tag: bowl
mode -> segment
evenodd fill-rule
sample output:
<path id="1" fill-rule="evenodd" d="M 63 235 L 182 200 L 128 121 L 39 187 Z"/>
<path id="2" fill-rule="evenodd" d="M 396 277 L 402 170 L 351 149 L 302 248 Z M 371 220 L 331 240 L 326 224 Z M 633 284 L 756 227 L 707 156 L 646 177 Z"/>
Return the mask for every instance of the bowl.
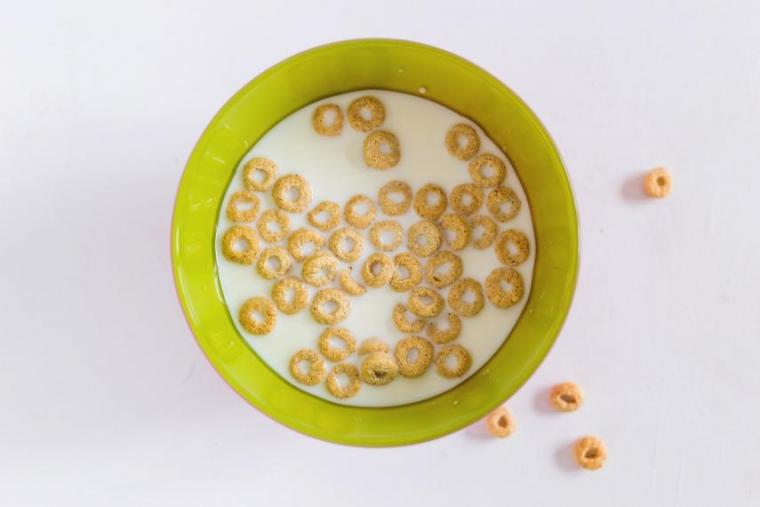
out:
<path id="1" fill-rule="evenodd" d="M 574 292 L 578 267 L 578 228 L 576 211 L 568 178 L 559 155 L 545 128 L 522 100 L 491 74 L 454 54 L 422 44 L 400 40 L 368 39 L 339 42 L 311 49 L 282 61 L 249 82 L 222 107 L 202 134 L 187 163 L 177 191 L 171 234 L 172 264 L 177 293 L 189 325 L 201 349 L 221 376 L 249 403 L 277 421 L 304 434 L 336 443 L 365 446 L 390 446 L 417 443 L 446 435 L 475 421 L 508 399 L 531 375 L 551 348 L 567 315 Z M 508 156 L 529 198 L 536 239 L 536 256 L 532 288 L 524 310 L 508 339 L 479 371 L 449 391 L 416 403 L 393 407 L 373 408 L 338 405 L 294 388 L 265 364 L 237 333 L 224 299 L 217 273 L 214 246 L 217 219 L 225 191 L 242 157 L 268 130 L 291 113 L 319 99 L 354 90 L 371 88 L 409 93 L 431 99 L 475 121 Z"/>

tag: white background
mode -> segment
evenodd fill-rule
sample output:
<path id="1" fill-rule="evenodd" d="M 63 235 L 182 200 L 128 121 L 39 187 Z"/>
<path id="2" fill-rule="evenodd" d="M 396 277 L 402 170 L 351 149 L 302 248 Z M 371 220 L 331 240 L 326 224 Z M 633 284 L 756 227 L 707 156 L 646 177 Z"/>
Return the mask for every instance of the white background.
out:
<path id="1" fill-rule="evenodd" d="M 750 506 L 760 504 L 760 225 L 760 4 L 751 1 L 507 2 L 452 1 L 316 2 L 126 2 L 123 6 L 76 2 L 53 4 L 0 0 L 0 505 L 359 505 L 363 506 L 414 505 Z M 582 221 L 582 271 L 574 306 L 556 347 L 528 384 L 508 403 L 520 422 L 517 434 L 506 440 L 489 440 L 479 424 L 435 442 L 395 450 L 347 448 L 313 440 L 279 426 L 244 403 L 207 364 L 186 327 L 174 294 L 169 261 L 169 227 L 175 189 L 185 160 L 207 122 L 229 96 L 260 71 L 294 53 L 324 42 L 363 36 L 405 37 L 449 49 L 487 68 L 519 93 L 543 120 L 559 146 L 573 180 Z M 608 466 L 595 474 L 575 469 L 567 446 L 586 432 L 599 435 L 609 444 Z M 567 379 L 579 381 L 588 393 L 587 405 L 573 415 L 548 412 L 544 399 L 550 384 Z M 641 172 L 659 163 L 670 168 L 676 181 L 672 198 L 656 202 L 642 199 L 638 188 Z"/>

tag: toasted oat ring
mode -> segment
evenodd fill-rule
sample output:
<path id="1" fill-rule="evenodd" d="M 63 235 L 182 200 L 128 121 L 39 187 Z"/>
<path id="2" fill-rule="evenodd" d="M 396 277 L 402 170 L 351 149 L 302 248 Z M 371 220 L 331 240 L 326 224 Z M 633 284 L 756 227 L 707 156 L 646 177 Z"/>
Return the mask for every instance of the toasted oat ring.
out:
<path id="1" fill-rule="evenodd" d="M 422 278 L 422 271 L 420 261 L 413 255 L 407 252 L 394 256 L 394 270 L 393 275 L 390 281 L 390 285 L 392 289 L 398 292 L 406 292 L 419 284 Z M 402 271 L 406 271 L 406 276 L 402 275 Z"/>
<path id="2" fill-rule="evenodd" d="M 248 332 L 255 335 L 263 335 L 267 334 L 275 327 L 276 321 L 276 310 L 274 305 L 269 299 L 257 296 L 251 298 L 244 302 L 239 311 L 239 321 L 243 328 Z M 255 318 L 253 312 L 259 313 L 262 317 L 260 321 Z"/>
<path id="3" fill-rule="evenodd" d="M 279 209 L 268 209 L 262 213 L 257 223 L 257 229 L 262 239 L 269 243 L 275 243 L 280 241 L 286 237 L 289 233 L 290 225 L 290 220 L 288 215 Z M 276 225 L 279 230 L 273 230 L 269 228 L 270 223 Z"/>
<path id="4" fill-rule="evenodd" d="M 503 406 L 498 408 L 489 414 L 486 419 L 486 423 L 488 431 L 491 435 L 501 438 L 506 438 L 514 432 L 516 428 L 516 424 L 514 418 L 508 410 Z"/>
<path id="5" fill-rule="evenodd" d="M 433 359 L 434 351 L 433 345 L 426 340 L 418 336 L 411 336 L 398 341 L 395 348 L 394 354 L 399 367 L 399 373 L 403 376 L 409 378 L 415 378 L 420 376 L 425 373 L 431 364 Z M 413 351 L 416 351 L 416 358 L 412 359 L 408 358 Z"/>
<path id="6" fill-rule="evenodd" d="M 289 364 L 289 368 L 292 376 L 298 381 L 306 385 L 315 385 L 320 383 L 325 376 L 325 365 L 324 361 L 315 351 L 307 349 L 303 349 L 298 351 L 292 356 Z M 307 372 L 303 372 L 300 367 L 301 362 L 308 362 L 309 368 Z"/>
<path id="7" fill-rule="evenodd" d="M 489 300 L 494 306 L 504 309 L 511 307 L 522 299 L 524 292 L 524 284 L 523 279 L 520 273 L 512 268 L 505 267 L 494 269 L 487 277 L 485 282 L 486 288 L 486 294 Z M 502 281 L 511 284 L 511 290 L 507 291 L 502 288 Z"/>
<path id="8" fill-rule="evenodd" d="M 314 297 L 311 306 L 311 314 L 314 320 L 322 324 L 330 325 L 335 324 L 343 320 L 347 317 L 350 307 L 350 303 L 346 296 L 341 290 L 333 288 L 326 288 L 318 291 Z M 335 304 L 335 309 L 331 311 L 323 309 L 323 305 L 330 303 Z"/>
<path id="9" fill-rule="evenodd" d="M 341 363 L 334 366 L 327 376 L 326 382 L 326 386 L 329 392 L 337 398 L 342 399 L 348 398 L 357 394 L 361 386 L 358 369 L 354 365 L 347 363 Z M 348 380 L 348 384 L 344 386 L 339 383 L 338 375 L 345 375 Z"/>
<path id="10" fill-rule="evenodd" d="M 308 283 L 316 287 L 321 287 L 331 282 L 335 277 L 337 272 L 338 262 L 335 257 L 328 253 L 318 253 L 310 256 L 305 260 L 302 266 L 302 278 Z"/>
<path id="11" fill-rule="evenodd" d="M 243 172 L 243 178 L 245 187 L 249 190 L 254 191 L 266 191 L 273 185 L 277 172 L 277 167 L 275 163 L 268 159 L 261 157 L 254 157 L 245 164 Z M 261 180 L 257 180 L 253 177 L 260 173 L 262 176 Z"/>
<path id="12" fill-rule="evenodd" d="M 402 226 L 397 222 L 390 219 L 374 223 L 370 229 L 369 237 L 372 244 L 379 250 L 389 252 L 395 250 L 401 243 L 403 239 L 403 231 Z M 392 236 L 391 242 L 385 242 L 383 236 L 383 232 L 389 232 Z"/>
<path id="13" fill-rule="evenodd" d="M 395 325 L 402 333 L 416 333 L 422 330 L 425 325 L 425 321 L 421 319 L 408 320 L 406 316 L 408 309 L 406 305 L 399 303 L 394 306 L 392 313 L 392 317 Z"/>
<path id="14" fill-rule="evenodd" d="M 494 249 L 497 259 L 502 263 L 509 266 L 516 266 L 522 263 L 528 258 L 530 251 L 530 244 L 526 235 L 519 231 L 514 229 L 510 229 L 500 233 L 496 240 Z"/>
<path id="15" fill-rule="evenodd" d="M 311 187 L 307 181 L 301 176 L 296 174 L 289 174 L 281 177 L 275 182 L 272 190 L 272 194 L 275 204 L 280 208 L 285 211 L 293 213 L 300 213 L 306 210 L 311 202 L 312 198 L 312 192 Z M 291 190 L 295 190 L 298 194 L 296 198 L 291 198 L 289 194 Z"/>
<path id="16" fill-rule="evenodd" d="M 602 467 L 607 457 L 607 450 L 604 442 L 596 437 L 590 436 L 585 436 L 577 441 L 574 445 L 574 455 L 577 463 L 582 467 L 589 470 L 596 470 Z"/>
<path id="17" fill-rule="evenodd" d="M 415 287 L 411 292 L 408 301 L 409 309 L 416 315 L 423 317 L 435 317 L 440 313 L 444 305 L 443 297 L 435 291 L 429 288 L 423 287 Z"/>
<path id="18" fill-rule="evenodd" d="M 324 245 L 325 240 L 318 232 L 308 229 L 302 228 L 293 232 L 292 234 L 288 239 L 287 247 L 289 252 L 296 261 L 302 262 L 308 255 L 303 252 L 303 247 L 308 244 L 314 245 L 312 254 L 319 252 Z"/>
<path id="19" fill-rule="evenodd" d="M 339 105 L 332 103 L 327 103 L 319 106 L 315 109 L 312 115 L 312 125 L 314 129 L 318 134 L 326 136 L 336 136 L 341 134 L 344 122 L 344 116 Z M 333 119 L 331 123 L 328 123 L 326 117 L 329 113 L 333 113 Z"/>
<path id="20" fill-rule="evenodd" d="M 506 187 L 498 187 L 490 191 L 487 198 L 487 208 L 497 221 L 501 222 L 505 222 L 513 218 L 519 213 L 521 206 L 521 202 L 513 189 Z M 510 205 L 506 211 L 502 210 L 504 204 Z"/>
<path id="21" fill-rule="evenodd" d="M 453 287 L 449 290 L 448 299 L 449 307 L 457 313 L 463 316 L 468 317 L 478 314 L 482 309 L 484 305 L 484 299 L 482 286 L 479 282 L 471 278 L 463 278 L 456 282 Z M 473 295 L 473 302 L 465 301 L 465 295 L 469 293 Z"/>
<path id="22" fill-rule="evenodd" d="M 477 249 L 485 249 L 491 246 L 497 234 L 498 227 L 494 220 L 486 215 L 476 215 L 470 219 L 471 229 L 472 245 Z M 478 229 L 482 229 L 482 234 L 477 238 L 475 233 Z"/>
<path id="23" fill-rule="evenodd" d="M 269 280 L 279 278 L 285 275 L 289 270 L 292 264 L 292 260 L 286 249 L 281 247 L 271 247 L 262 251 L 257 261 L 257 271 L 262 277 Z M 277 263 L 277 267 L 270 267 L 269 260 L 273 260 Z"/>
<path id="24" fill-rule="evenodd" d="M 503 182 L 506 176 L 506 164 L 501 159 L 494 155 L 489 153 L 484 153 L 479 155 L 470 162 L 468 166 L 469 172 L 474 182 L 483 187 L 497 187 Z M 489 168 L 492 174 L 488 175 L 483 171 Z"/>
<path id="25" fill-rule="evenodd" d="M 307 220 L 312 226 L 324 232 L 331 230 L 339 224 L 341 215 L 340 210 L 340 206 L 336 203 L 329 201 L 322 201 L 307 213 Z M 324 213 L 327 217 L 324 221 L 319 219 L 319 216 Z"/>
<path id="26" fill-rule="evenodd" d="M 566 382 L 555 385 L 550 392 L 550 401 L 553 407 L 557 410 L 565 412 L 569 412 L 577 410 L 582 405 L 584 397 L 584 394 L 580 386 L 572 382 Z"/>
<path id="27" fill-rule="evenodd" d="M 368 134 L 363 143 L 364 159 L 367 166 L 373 168 L 382 170 L 391 168 L 395 166 L 399 163 L 401 156 L 401 151 L 400 144 L 397 137 L 392 132 L 378 130 Z"/>
<path id="28" fill-rule="evenodd" d="M 329 361 L 338 362 L 343 360 L 350 356 L 356 349 L 356 341 L 353 335 L 348 329 L 339 327 L 328 327 L 320 335 L 318 343 L 321 352 Z M 330 341 L 334 339 L 339 341 L 344 345 L 341 347 L 337 347 Z"/>
<path id="29" fill-rule="evenodd" d="M 355 296 L 361 295 L 365 293 L 367 289 L 362 285 L 357 282 L 351 277 L 351 273 L 349 269 L 343 269 L 338 274 L 338 280 L 341 287 L 346 293 L 350 295 Z"/>
<path id="30" fill-rule="evenodd" d="M 394 270 L 394 266 L 393 262 L 387 255 L 377 252 L 369 255 L 365 261 L 362 268 L 362 276 L 367 285 L 371 287 L 381 287 L 387 284 L 392 278 Z"/>
<path id="31" fill-rule="evenodd" d="M 371 96 L 364 96 L 354 100 L 349 104 L 347 112 L 349 122 L 352 128 L 360 132 L 368 132 L 380 126 L 384 122 L 385 116 L 385 108 L 381 101 L 375 97 Z M 367 118 L 361 113 L 368 112 L 369 118 Z"/>
<path id="32" fill-rule="evenodd" d="M 470 215 L 478 210 L 482 204 L 484 196 L 482 187 L 472 183 L 466 183 L 455 186 L 451 194 L 450 200 L 452 208 L 458 215 Z"/>
<path id="33" fill-rule="evenodd" d="M 369 355 L 363 361 L 361 365 L 360 374 L 361 380 L 368 384 L 379 386 L 388 384 L 396 378 L 399 372 L 399 368 L 395 361 L 388 353 L 376 352 Z"/>
<path id="34" fill-rule="evenodd" d="M 456 314 L 449 313 L 447 318 L 448 322 L 448 329 L 439 329 L 437 325 L 433 322 L 428 323 L 427 328 L 427 333 L 433 342 L 440 344 L 446 343 L 455 340 L 461 334 L 461 320 Z"/>
<path id="35" fill-rule="evenodd" d="M 369 197 L 359 194 L 350 198 L 346 204 L 344 210 L 344 215 L 345 219 L 348 224 L 360 229 L 363 229 L 369 226 L 373 221 L 376 215 L 376 208 L 374 203 Z M 356 208 L 364 204 L 368 210 L 362 214 L 356 211 Z"/>
<path id="36" fill-rule="evenodd" d="M 432 285 L 437 288 L 442 288 L 452 284 L 462 275 L 463 269 L 463 265 L 460 257 L 445 249 L 434 254 L 428 261 L 425 267 L 425 279 Z M 441 273 L 438 268 L 448 265 L 449 267 L 445 272 Z"/>
<path id="37" fill-rule="evenodd" d="M 229 219 L 235 222 L 250 222 L 255 220 L 257 214 L 260 206 L 260 202 L 258 196 L 252 192 L 243 190 L 233 193 L 229 200 L 226 210 L 226 214 Z M 241 205 L 246 206 L 248 209 L 241 209 Z"/>
<path id="38" fill-rule="evenodd" d="M 440 228 L 434 223 L 428 220 L 422 220 L 412 225 L 407 232 L 407 246 L 410 251 L 416 255 L 423 257 L 429 256 L 440 247 L 442 240 L 442 234 Z"/>
<path id="39" fill-rule="evenodd" d="M 222 240 L 222 250 L 225 257 L 231 261 L 243 264 L 252 264 L 257 256 L 259 249 L 259 241 L 254 231 L 248 227 L 240 225 L 234 225 L 224 233 Z M 242 249 L 237 247 L 245 245 Z"/>
<path id="40" fill-rule="evenodd" d="M 480 148 L 480 140 L 478 134 L 472 126 L 462 123 L 458 123 L 451 127 L 447 133 L 445 139 L 445 143 L 449 153 L 457 159 L 465 161 L 470 159 L 476 155 Z M 464 138 L 464 146 L 460 141 Z"/>
<path id="41" fill-rule="evenodd" d="M 443 230 L 443 236 L 447 243 L 453 250 L 458 251 L 466 247 L 470 240 L 471 233 L 469 225 L 461 216 L 453 214 L 446 214 L 439 221 L 441 229 Z M 453 234 L 453 238 L 450 238 L 448 234 L 445 233 L 450 230 Z"/>
<path id="42" fill-rule="evenodd" d="M 435 358 L 436 368 L 437 372 L 442 376 L 448 378 L 454 378 L 463 376 L 470 368 L 472 363 L 472 359 L 469 351 L 460 345 L 456 344 L 450 344 L 441 348 Z M 456 360 L 456 365 L 452 368 L 448 363 L 448 357 L 454 357 Z"/>
<path id="43" fill-rule="evenodd" d="M 445 190 L 439 185 L 432 183 L 428 183 L 419 189 L 416 194 L 413 202 L 415 211 L 420 217 L 435 220 L 445 211 L 448 203 L 448 199 Z M 431 196 L 434 202 L 430 202 Z"/>
<path id="44" fill-rule="evenodd" d="M 303 281 L 295 277 L 288 277 L 279 280 L 272 285 L 271 292 L 272 299 L 279 310 L 284 313 L 290 315 L 297 313 L 308 306 L 308 299 L 309 295 L 306 286 Z M 288 297 L 291 290 L 293 293 L 293 298 L 291 302 Z"/>
<path id="45" fill-rule="evenodd" d="M 387 183 L 379 189 L 378 199 L 382 212 L 390 216 L 395 216 L 402 215 L 407 212 L 411 205 L 413 197 L 412 187 L 403 181 L 395 180 Z M 401 201 L 396 201 L 390 197 L 394 194 L 398 194 L 402 197 Z"/>
<path id="46" fill-rule="evenodd" d="M 364 239 L 360 232 L 351 228 L 342 228 L 333 232 L 329 239 L 329 247 L 336 257 L 341 260 L 347 262 L 354 262 L 361 256 L 364 244 Z M 344 241 L 348 241 L 352 244 L 349 248 L 345 248 Z"/>
<path id="47" fill-rule="evenodd" d="M 388 353 L 390 349 L 387 343 L 378 338 L 370 338 L 365 340 L 364 340 L 358 350 L 358 355 L 361 356 L 379 352 L 382 353 Z"/>
<path id="48" fill-rule="evenodd" d="M 672 179 L 669 172 L 664 168 L 658 167 L 648 172 L 644 179 L 644 191 L 648 197 L 662 198 L 666 197 L 672 192 Z"/>

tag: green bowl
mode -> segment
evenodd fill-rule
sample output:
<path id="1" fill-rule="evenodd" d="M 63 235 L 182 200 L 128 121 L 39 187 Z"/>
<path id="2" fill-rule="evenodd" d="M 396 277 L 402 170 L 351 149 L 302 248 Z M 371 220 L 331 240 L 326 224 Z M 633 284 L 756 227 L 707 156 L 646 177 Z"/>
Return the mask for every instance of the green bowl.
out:
<path id="1" fill-rule="evenodd" d="M 223 378 L 251 404 L 282 424 L 311 436 L 338 443 L 367 446 L 386 446 L 411 444 L 443 436 L 476 421 L 511 396 L 531 376 L 551 347 L 571 305 L 578 269 L 578 223 L 570 185 L 557 150 L 539 120 L 513 92 L 488 72 L 455 55 L 426 45 L 397 40 L 369 39 L 340 42 L 315 48 L 285 60 L 256 77 L 225 104 L 205 130 L 191 154 L 177 192 L 172 226 L 171 249 L 175 283 L 185 316 L 202 350 Z M 222 294 L 214 255 L 215 228 L 224 193 L 240 159 L 273 126 L 293 112 L 321 98 L 368 87 L 425 96 L 473 120 L 506 152 L 519 177 L 530 201 L 536 237 L 536 257 L 533 284 L 526 307 L 509 338 L 479 372 L 451 390 L 424 401 L 396 407 L 367 408 L 338 405 L 296 389 L 267 366 L 236 331 Z"/>

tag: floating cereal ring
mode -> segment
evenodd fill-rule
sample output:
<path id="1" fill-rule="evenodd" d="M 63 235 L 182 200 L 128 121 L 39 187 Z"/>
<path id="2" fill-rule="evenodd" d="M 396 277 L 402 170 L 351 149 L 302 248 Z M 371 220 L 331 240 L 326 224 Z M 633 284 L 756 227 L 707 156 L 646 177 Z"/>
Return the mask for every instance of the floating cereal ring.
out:
<path id="1" fill-rule="evenodd" d="M 318 343 L 321 352 L 329 361 L 338 362 L 343 360 L 350 356 L 356 349 L 356 341 L 353 335 L 348 329 L 339 327 L 328 327 L 320 335 Z M 342 343 L 342 346 L 337 347 L 333 345 L 332 340 L 336 340 Z"/>
<path id="2" fill-rule="evenodd" d="M 344 269 L 338 273 L 338 280 L 341 287 L 346 293 L 350 295 L 355 296 L 361 295 L 365 293 L 367 289 L 362 285 L 357 282 L 351 277 L 351 273 L 349 269 Z"/>
<path id="3" fill-rule="evenodd" d="M 497 221 L 501 222 L 505 222 L 513 218 L 519 213 L 521 206 L 521 202 L 515 192 L 510 187 L 498 187 L 489 192 L 487 199 L 487 208 Z M 505 204 L 509 207 L 505 210 L 501 208 Z"/>
<path id="4" fill-rule="evenodd" d="M 432 222 L 427 220 L 423 220 L 416 223 L 409 228 L 407 232 L 407 246 L 410 251 L 416 255 L 423 257 L 429 256 L 440 247 L 442 239 L 442 234 L 438 226 Z"/>
<path id="5" fill-rule="evenodd" d="M 530 251 L 530 244 L 526 235 L 519 231 L 514 229 L 510 229 L 500 233 L 496 240 L 495 247 L 496 258 L 502 263 L 509 266 L 516 266 L 522 263 L 528 258 Z"/>
<path id="6" fill-rule="evenodd" d="M 335 257 L 328 253 L 318 253 L 310 256 L 304 261 L 302 268 L 302 278 L 308 283 L 316 287 L 320 287 L 329 283 L 334 279 L 337 272 L 338 262 Z"/>
<path id="7" fill-rule="evenodd" d="M 378 130 L 371 133 L 365 138 L 363 146 L 364 154 L 364 160 L 367 166 L 376 169 L 388 169 L 394 167 L 399 163 L 401 155 L 400 144 L 396 136 L 392 133 L 387 131 Z"/>
<path id="8" fill-rule="evenodd" d="M 369 236 L 372 243 L 378 250 L 389 252 L 397 248 L 401 243 L 403 239 L 403 231 L 402 227 L 398 222 L 390 220 L 385 220 L 373 224 L 370 230 Z M 393 237 L 389 242 L 384 241 L 383 234 L 387 232 Z"/>
<path id="9" fill-rule="evenodd" d="M 398 292 L 404 292 L 409 290 L 418 285 L 422 278 L 422 271 L 420 261 L 412 254 L 405 252 L 394 256 L 394 271 L 390 283 L 391 288 Z"/>
<path id="10" fill-rule="evenodd" d="M 250 191 L 238 191 L 233 193 L 228 203 L 226 210 L 226 215 L 231 221 L 238 222 L 250 222 L 255 219 L 259 209 L 260 203 L 258 196 Z"/>
<path id="11" fill-rule="evenodd" d="M 672 190 L 672 180 L 668 171 L 665 168 L 659 167 L 650 171 L 644 178 L 644 191 L 648 197 L 663 198 L 668 196 Z"/>
<path id="12" fill-rule="evenodd" d="M 425 321 L 422 319 L 407 320 L 406 314 L 408 310 L 407 306 L 399 303 L 394 306 L 392 313 L 392 317 L 395 325 L 402 333 L 416 333 L 424 329 Z"/>
<path id="13" fill-rule="evenodd" d="M 391 356 L 386 353 L 376 352 L 371 354 L 361 363 L 360 376 L 365 383 L 378 386 L 387 384 L 394 380 L 397 376 L 399 371 L 399 367 Z"/>
<path id="14" fill-rule="evenodd" d="M 352 101 L 348 107 L 347 113 L 349 122 L 352 128 L 360 132 L 368 132 L 379 127 L 384 122 L 385 116 L 385 109 L 381 101 L 375 97 L 371 96 L 363 96 Z"/>
<path id="15" fill-rule="evenodd" d="M 327 103 L 319 106 L 315 109 L 312 115 L 312 125 L 314 129 L 318 134 L 326 136 L 338 136 L 342 131 L 344 121 L 344 117 L 339 105 L 332 103 Z M 327 116 L 332 115 L 331 121 Z"/>
<path id="16" fill-rule="evenodd" d="M 247 227 L 239 225 L 235 225 L 226 231 L 222 239 L 222 250 L 225 257 L 231 261 L 243 264 L 252 264 L 257 256 L 259 249 L 259 243 L 258 238 L 253 230 Z"/>
<path id="17" fill-rule="evenodd" d="M 469 215 L 475 212 L 481 207 L 483 200 L 483 191 L 481 186 L 471 183 L 456 185 L 452 191 L 450 200 L 453 210 L 460 215 Z"/>
<path id="18" fill-rule="evenodd" d="M 582 405 L 584 397 L 582 389 L 576 384 L 572 382 L 566 382 L 555 385 L 550 392 L 550 401 L 553 407 L 559 411 L 568 412 L 577 410 Z"/>
<path id="19" fill-rule="evenodd" d="M 433 359 L 434 349 L 432 344 L 423 338 L 416 336 L 411 336 L 398 341 L 395 348 L 394 354 L 399 367 L 399 372 L 402 376 L 410 378 L 418 377 L 425 373 L 431 364 Z M 410 358 L 410 354 L 417 357 Z M 413 355 L 412 351 L 416 351 Z"/>
<path id="20" fill-rule="evenodd" d="M 480 140 L 478 135 L 474 128 L 469 125 L 462 123 L 458 123 L 451 127 L 447 133 L 445 139 L 445 143 L 449 153 L 457 159 L 465 161 L 470 159 L 477 154 L 480 148 Z"/>
<path id="21" fill-rule="evenodd" d="M 429 288 L 423 287 L 417 287 L 412 290 L 408 300 L 409 309 L 415 314 L 421 317 L 435 317 L 440 313 L 444 305 L 444 301 L 441 295 Z"/>
<path id="22" fill-rule="evenodd" d="M 262 297 L 253 297 L 244 302 L 239 311 L 239 321 L 243 328 L 250 333 L 256 335 L 263 335 L 267 334 L 275 327 L 276 321 L 276 310 L 274 305 L 269 299 Z M 261 314 L 260 320 L 255 317 L 254 313 Z"/>
<path id="23" fill-rule="evenodd" d="M 350 303 L 345 294 L 338 289 L 332 288 L 324 289 L 317 292 L 312 301 L 311 308 L 311 314 L 314 320 L 322 324 L 330 325 L 335 324 L 343 320 L 347 317 L 350 307 Z M 333 307 L 329 309 L 323 308 L 328 305 Z"/>
<path id="24" fill-rule="evenodd" d="M 498 228 L 494 220 L 486 215 L 478 215 L 471 218 L 471 229 L 472 245 L 477 249 L 485 249 L 491 246 L 497 233 Z M 475 232 L 482 229 L 482 233 L 478 236 Z"/>
<path id="25" fill-rule="evenodd" d="M 364 229 L 370 225 L 376 216 L 376 208 L 374 202 L 368 197 L 362 194 L 358 194 L 349 199 L 344 208 L 344 215 L 345 219 L 348 224 L 360 229 Z M 359 213 L 356 208 L 362 205 L 366 207 L 366 211 L 363 213 Z"/>
<path id="26" fill-rule="evenodd" d="M 387 343 L 378 338 L 371 338 L 364 340 L 359 348 L 358 353 L 359 356 L 375 353 L 388 353 L 390 349 Z"/>
<path id="27" fill-rule="evenodd" d="M 365 261 L 362 268 L 362 276 L 365 282 L 371 287 L 380 287 L 386 285 L 392 278 L 394 270 L 394 263 L 387 255 L 376 252 L 369 255 Z"/>
<path id="28" fill-rule="evenodd" d="M 325 241 L 323 237 L 315 231 L 308 229 L 302 228 L 295 231 L 288 239 L 287 248 L 290 253 L 296 261 L 301 262 L 310 254 L 306 254 L 303 250 L 304 246 L 310 244 L 313 246 L 313 250 L 312 254 L 319 252 L 324 245 Z"/>
<path id="29" fill-rule="evenodd" d="M 436 368 L 437 372 L 442 376 L 448 378 L 454 378 L 463 376 L 470 368 L 472 363 L 472 359 L 469 351 L 460 345 L 456 344 L 450 344 L 441 348 L 435 358 Z M 453 357 L 456 361 L 454 366 L 449 364 L 449 357 Z"/>
<path id="30" fill-rule="evenodd" d="M 285 211 L 293 213 L 301 213 L 307 209 L 312 199 L 312 192 L 311 187 L 308 183 L 302 176 L 295 174 L 289 174 L 279 178 L 274 184 L 272 191 L 272 195 L 275 203 L 278 207 Z M 289 194 L 293 192 L 297 192 L 296 198 Z"/>
<path id="31" fill-rule="evenodd" d="M 360 232 L 354 229 L 348 228 L 342 228 L 333 232 L 329 239 L 329 247 L 336 257 L 341 260 L 347 262 L 354 262 L 361 256 L 364 244 L 364 239 Z M 347 247 L 344 243 L 349 242 L 351 244 Z"/>
<path id="32" fill-rule="evenodd" d="M 387 183 L 379 189 L 378 198 L 381 210 L 387 215 L 392 216 L 402 215 L 407 212 L 412 203 L 413 195 L 412 189 L 406 182 L 395 180 Z M 393 200 L 392 195 L 400 195 L 402 200 Z"/>
<path id="33" fill-rule="evenodd" d="M 415 211 L 420 217 L 435 220 L 446 210 L 448 199 L 445 190 L 437 184 L 429 183 L 420 188 L 417 192 L 414 198 L 414 207 Z"/>
<path id="34" fill-rule="evenodd" d="M 589 470 L 596 470 L 602 467 L 607 457 L 607 450 L 604 442 L 597 438 L 592 436 L 585 436 L 577 441 L 574 446 L 574 455 L 577 463 L 582 467 Z"/>
<path id="35" fill-rule="evenodd" d="M 477 281 L 471 278 L 463 278 L 457 282 L 450 290 L 448 296 L 448 303 L 451 309 L 462 316 L 469 317 L 478 314 L 482 309 L 484 305 L 484 298 L 481 284 Z M 468 294 L 472 296 L 472 301 L 466 301 Z"/>
<path id="36" fill-rule="evenodd" d="M 447 250 L 442 250 L 433 255 L 428 261 L 425 267 L 425 279 L 432 285 L 437 288 L 442 288 L 452 284 L 462 275 L 463 265 L 460 257 Z M 439 268 L 449 266 L 443 273 Z"/>
<path id="37" fill-rule="evenodd" d="M 272 299 L 279 310 L 284 313 L 290 315 L 294 314 L 304 309 L 308 304 L 308 291 L 303 281 L 294 277 L 288 277 L 277 281 L 272 285 L 271 292 Z M 292 300 L 289 298 L 292 292 Z"/>
<path id="38" fill-rule="evenodd" d="M 243 172 L 244 185 L 248 190 L 257 191 L 266 191 L 273 185 L 277 172 L 277 167 L 275 163 L 268 159 L 261 157 L 254 157 L 245 164 Z M 255 178 L 260 174 L 261 178 Z"/>
<path id="39" fill-rule="evenodd" d="M 497 187 L 503 182 L 506 176 L 506 165 L 501 159 L 494 155 L 487 153 L 483 153 L 470 162 L 468 167 L 470 175 L 474 182 L 483 187 Z"/>
<path id="40" fill-rule="evenodd" d="M 514 419 L 510 412 L 503 406 L 498 408 L 489 414 L 486 419 L 486 425 L 489 433 L 494 436 L 501 438 L 506 438 L 514 432 L 516 428 L 516 424 Z"/>
<path id="41" fill-rule="evenodd" d="M 288 272 L 292 264 L 292 260 L 286 249 L 281 247 L 271 247 L 262 251 L 257 262 L 257 271 L 262 277 L 269 280 L 282 277 Z M 272 267 L 270 261 L 276 262 L 276 267 Z"/>
<path id="42" fill-rule="evenodd" d="M 336 203 L 329 201 L 322 201 L 307 213 L 307 221 L 314 227 L 325 232 L 337 226 L 340 220 L 340 206 Z M 321 221 L 320 217 L 321 214 L 326 214 L 326 219 Z"/>
<path id="43" fill-rule="evenodd" d="M 449 313 L 447 318 L 448 322 L 448 329 L 439 329 L 437 325 L 433 322 L 430 322 L 427 327 L 427 334 L 434 342 L 440 344 L 455 340 L 461 334 L 461 320 L 456 314 Z"/>
<path id="44" fill-rule="evenodd" d="M 307 349 L 303 349 L 296 352 L 291 358 L 289 366 L 291 374 L 296 380 L 306 385 L 315 385 L 320 383 L 323 379 L 325 375 L 325 365 L 324 361 L 315 351 Z M 301 368 L 301 365 L 304 361 L 308 364 L 308 369 L 305 373 Z"/>
<path id="45" fill-rule="evenodd" d="M 443 231 L 443 237 L 451 248 L 456 251 L 460 250 L 466 247 L 470 240 L 471 231 L 469 226 L 465 219 L 458 215 L 452 214 L 446 214 L 439 220 L 440 226 Z M 450 231 L 451 235 L 446 233 Z"/>
<path id="46" fill-rule="evenodd" d="M 270 209 L 263 212 L 257 223 L 257 229 L 262 239 L 269 243 L 275 243 L 280 241 L 286 237 L 289 233 L 290 225 L 290 220 L 288 215 L 279 209 Z M 274 231 L 269 225 L 274 225 L 278 228 Z"/>
<path id="47" fill-rule="evenodd" d="M 504 309 L 511 307 L 522 299 L 524 292 L 524 284 L 523 279 L 519 272 L 511 268 L 497 268 L 492 271 L 485 280 L 486 290 L 486 294 L 489 300 L 494 306 Z M 511 290 L 504 290 L 501 283 L 507 283 L 511 286 Z"/>
<path id="48" fill-rule="evenodd" d="M 341 363 L 334 366 L 328 375 L 326 381 L 326 386 L 329 392 L 337 398 L 342 399 L 348 398 L 357 394 L 361 386 L 358 369 L 354 365 L 346 363 Z M 347 385 L 341 385 L 338 376 L 344 375 L 347 379 Z"/>

